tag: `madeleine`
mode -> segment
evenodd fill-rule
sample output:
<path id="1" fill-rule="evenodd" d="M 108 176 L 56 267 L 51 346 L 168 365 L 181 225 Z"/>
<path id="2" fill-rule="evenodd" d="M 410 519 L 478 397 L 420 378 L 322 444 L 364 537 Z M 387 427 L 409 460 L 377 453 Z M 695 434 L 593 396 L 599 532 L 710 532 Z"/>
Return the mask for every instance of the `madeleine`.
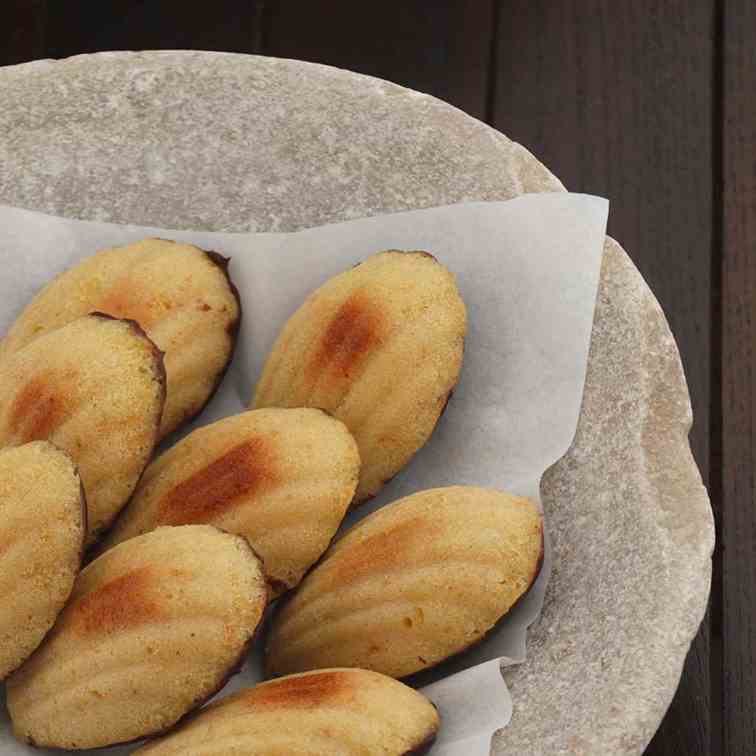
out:
<path id="1" fill-rule="evenodd" d="M 101 747 L 136 739 L 164 730 L 220 689 L 242 660 L 262 616 L 268 596 L 261 565 L 244 538 L 224 533 L 210 526 L 196 525 L 156 530 L 115 547 L 90 564 L 77 578 L 70 600 L 45 643 L 7 682 L 7 703 L 15 734 L 19 739 L 40 746 L 74 749 Z"/>
<path id="2" fill-rule="evenodd" d="M 424 753 L 432 745 L 439 727 L 439 717 L 435 708 L 424 696 L 405 685 L 383 675 L 360 669 L 326 669 L 273 680 L 239 692 L 208 707 L 189 723 L 175 732 L 140 749 L 135 753 L 153 756 L 204 756 L 209 753 L 226 754 L 254 754 L 258 756 L 344 754 L 381 754 L 388 756 Z"/>
<path id="3" fill-rule="evenodd" d="M 148 467 L 132 499 L 106 540 L 105 548 L 162 525 L 206 523 L 246 537 L 262 559 L 275 596 L 296 585 L 306 571 L 328 547 L 345 514 L 356 489 L 360 465 L 356 443 L 343 424 L 318 409 L 267 409 L 244 412 L 198 429 L 162 455 Z"/>
<path id="4" fill-rule="evenodd" d="M 276 675 L 328 667 L 360 667 L 400 678 L 435 665 L 479 642 L 529 589 L 539 573 L 543 554 L 542 518 L 535 503 L 494 490 L 474 487 L 450 487 L 423 491 L 395 502 L 366 517 L 338 540 L 275 615 L 268 641 L 266 664 L 269 672 Z"/>
<path id="5" fill-rule="evenodd" d="M 216 389 L 232 355 L 239 326 L 240 308 L 237 292 L 228 275 L 226 258 L 193 246 L 160 239 L 146 239 L 136 243 L 99 252 L 58 276 L 41 290 L 21 314 L 0 344 L 0 363 L 41 334 L 49 332 L 93 311 L 102 312 L 114 317 L 135 320 L 164 353 L 168 390 L 160 433 L 162 437 L 199 412 Z"/>
<path id="6" fill-rule="evenodd" d="M 92 314 L 73 321 L 59 329 L 42 335 L 0 362 L 0 446 L 16 446 L 35 440 L 49 440 L 69 454 L 77 466 L 84 485 L 88 508 L 88 544 L 107 526 L 128 499 L 152 454 L 157 440 L 165 394 L 165 379 L 161 353 L 133 321 L 116 320 L 99 314 Z"/>
<path id="7" fill-rule="evenodd" d="M 50 629 L 69 596 L 80 567 L 86 526 L 86 509 L 81 482 L 71 459 L 50 443 L 40 441 L 0 451 L 0 681 L 20 665 L 36 648 Z"/>
<path id="8" fill-rule="evenodd" d="M 345 423 L 357 441 L 363 463 L 355 502 L 374 496 L 384 483 L 394 476 L 429 438 L 458 379 L 461 367 L 466 326 L 466 311 L 452 274 L 428 253 L 389 251 L 374 255 L 361 264 L 333 278 L 317 289 L 286 323 L 266 363 L 252 403 L 255 408 L 308 406 L 323 408 Z"/>

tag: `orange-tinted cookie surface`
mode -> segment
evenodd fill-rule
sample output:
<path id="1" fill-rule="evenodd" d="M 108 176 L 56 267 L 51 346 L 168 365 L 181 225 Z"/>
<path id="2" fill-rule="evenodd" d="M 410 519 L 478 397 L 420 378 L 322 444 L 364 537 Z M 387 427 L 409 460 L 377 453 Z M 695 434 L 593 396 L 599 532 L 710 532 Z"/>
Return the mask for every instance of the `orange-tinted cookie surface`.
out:
<path id="1" fill-rule="evenodd" d="M 260 562 L 244 539 L 205 525 L 160 528 L 114 547 L 89 565 L 76 580 L 71 599 L 41 648 L 8 680 L 8 707 L 17 738 L 49 747 L 93 748 L 136 739 L 171 727 L 184 714 L 217 691 L 241 659 L 259 623 L 266 604 L 267 590 Z"/>
<path id="2" fill-rule="evenodd" d="M 364 756 L 376 754 L 391 756 L 422 752 L 431 745 L 439 728 L 439 717 L 433 705 L 419 693 L 388 677 L 362 669 L 327 669 L 280 678 L 234 694 L 212 705 L 178 731 L 140 749 L 137 753 L 152 756 L 281 756 L 285 755 L 304 756 Z"/>
<path id="3" fill-rule="evenodd" d="M 80 479 L 71 458 L 48 442 L 38 441 L 21 446 L 0 450 L 0 681 L 20 665 L 37 647 L 53 624 L 69 595 L 80 566 L 86 527 L 85 518 L 86 508 Z"/>
<path id="4" fill-rule="evenodd" d="M 356 443 L 342 423 L 317 409 L 267 409 L 244 412 L 196 430 L 157 459 L 147 469 L 133 497 L 106 541 L 107 547 L 162 525 L 209 523 L 227 531 L 244 535 L 261 557 L 275 593 L 293 587 L 329 545 L 353 497 L 359 476 L 359 456 Z"/>
<path id="5" fill-rule="evenodd" d="M 166 406 L 161 426 L 161 436 L 171 431 L 202 408 L 216 387 L 233 351 L 240 315 L 240 307 L 223 258 L 193 246 L 160 239 L 146 239 L 133 244 L 99 252 L 58 276 L 40 292 L 21 314 L 0 344 L 0 362 L 29 343 L 32 339 L 91 312 L 103 312 L 114 317 L 135 320 L 164 353 L 168 387 Z"/>
<path id="6" fill-rule="evenodd" d="M 497 491 L 473 487 L 447 487 L 420 492 L 386 506 L 365 518 L 334 544 L 311 573 L 302 582 L 295 594 L 276 612 L 268 640 L 266 664 L 270 674 L 287 674 L 321 667 L 352 666 L 370 669 L 398 678 L 435 665 L 481 640 L 532 585 L 540 569 L 543 551 L 542 517 L 535 503 Z"/>
<path id="7" fill-rule="evenodd" d="M 0 359 L 0 446 L 14 446 L 37 440 L 49 440 L 69 454 L 78 468 L 84 485 L 88 508 L 88 542 L 109 525 L 131 494 L 156 445 L 165 395 L 165 378 L 161 352 L 133 321 L 117 320 L 102 315 L 90 315 L 79 318 L 56 330 L 42 334 L 21 349 Z"/>
<path id="8" fill-rule="evenodd" d="M 317 289 L 286 323 L 266 363 L 252 402 L 254 407 L 283 406 L 288 407 L 307 406 L 323 408 L 345 423 L 357 441 L 363 463 L 356 498 L 357 502 L 375 494 L 386 481 L 393 477 L 428 439 L 456 383 L 461 369 L 467 314 L 452 274 L 428 253 L 389 251 L 374 255 L 360 265 L 333 278 Z"/>

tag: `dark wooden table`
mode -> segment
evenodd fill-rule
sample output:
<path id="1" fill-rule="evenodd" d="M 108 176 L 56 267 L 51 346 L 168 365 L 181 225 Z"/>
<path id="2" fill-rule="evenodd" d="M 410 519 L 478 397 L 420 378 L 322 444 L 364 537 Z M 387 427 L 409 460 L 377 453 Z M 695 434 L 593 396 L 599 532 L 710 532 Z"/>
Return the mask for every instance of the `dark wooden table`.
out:
<path id="1" fill-rule="evenodd" d="M 608 231 L 624 245 L 662 304 L 682 352 L 695 413 L 691 444 L 712 498 L 718 533 L 710 610 L 689 655 L 677 696 L 646 754 L 657 756 L 755 756 L 756 750 L 756 502 L 754 484 L 756 453 L 756 8 L 756 0 L 386 0 L 370 3 L 340 0 L 318 2 L 221 0 L 194 5 L 182 0 L 3 0 L 0 9 L 0 64 L 103 50 L 189 48 L 258 53 L 322 62 L 378 76 L 441 97 L 527 146 L 573 190 L 608 196 L 612 204 Z"/>

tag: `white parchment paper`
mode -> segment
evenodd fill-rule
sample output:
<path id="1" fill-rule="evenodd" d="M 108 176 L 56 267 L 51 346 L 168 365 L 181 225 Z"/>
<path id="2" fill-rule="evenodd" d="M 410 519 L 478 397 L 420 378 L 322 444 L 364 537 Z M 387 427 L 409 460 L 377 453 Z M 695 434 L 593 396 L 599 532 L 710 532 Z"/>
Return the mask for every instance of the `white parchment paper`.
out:
<path id="1" fill-rule="evenodd" d="M 5 331 L 35 293 L 57 273 L 99 250 L 153 236 L 190 242 L 233 258 L 229 269 L 242 298 L 243 320 L 237 352 L 224 384 L 194 427 L 245 409 L 261 368 L 280 328 L 313 288 L 375 252 L 386 248 L 428 250 L 455 273 L 468 310 L 469 328 L 460 383 L 430 441 L 376 499 L 351 517 L 347 525 L 386 503 L 421 489 L 454 484 L 494 486 L 538 500 L 541 474 L 567 451 L 575 432 L 580 409 L 608 209 L 606 200 L 584 195 L 553 193 L 522 196 L 506 202 L 472 203 L 361 219 L 288 234 L 235 234 L 183 231 L 68 220 L 0 206 L 0 334 Z M 493 732 L 509 723 L 513 704 L 499 667 L 524 661 L 526 628 L 539 614 L 550 569 L 550 551 L 547 546 L 545 567 L 534 589 L 481 645 L 413 681 L 439 706 L 442 729 L 432 752 L 436 756 L 475 756 L 487 754 Z M 6 720 L 0 724 L 0 754 L 40 754 L 14 741 Z M 262 679 L 255 655 L 221 695 Z M 130 747 L 107 750 L 109 754 L 129 753 Z"/>

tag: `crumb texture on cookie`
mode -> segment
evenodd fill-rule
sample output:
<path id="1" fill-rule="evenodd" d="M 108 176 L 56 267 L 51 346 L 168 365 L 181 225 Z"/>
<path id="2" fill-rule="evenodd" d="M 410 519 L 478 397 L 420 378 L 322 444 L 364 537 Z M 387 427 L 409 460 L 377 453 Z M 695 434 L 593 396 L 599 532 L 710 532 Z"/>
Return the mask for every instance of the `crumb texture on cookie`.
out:
<path id="1" fill-rule="evenodd" d="M 88 508 L 88 544 L 107 527 L 130 496 L 154 449 L 165 397 L 165 379 L 161 353 L 134 322 L 93 314 L 75 320 L 59 329 L 40 336 L 18 351 L 0 360 L 0 445 L 15 446 L 38 440 L 49 440 L 69 454 L 77 466 L 85 489 Z"/>
<path id="2" fill-rule="evenodd" d="M 354 756 L 369 754 L 392 756 L 419 752 L 418 748 L 430 746 L 439 728 L 439 717 L 435 708 L 424 696 L 399 682 L 374 672 L 358 669 L 325 669 L 273 680 L 236 693 L 210 706 L 194 719 L 176 732 L 143 747 L 137 753 L 152 756 L 210 756 L 255 754 L 259 756 L 282 756 L 287 753 L 302 756 L 320 756 L 327 754 Z"/>
<path id="3" fill-rule="evenodd" d="M 174 569 L 166 573 L 154 566 L 150 565 L 138 568 L 109 581 L 85 595 L 76 605 L 70 616 L 72 632 L 84 637 L 116 632 L 139 627 L 166 618 L 155 590 L 161 586 L 161 577 L 166 577 L 172 581 L 180 579 L 181 573 Z"/>
<path id="4" fill-rule="evenodd" d="M 66 454 L 47 442 L 38 441 L 20 446 L 0 450 L 0 681 L 19 666 L 37 647 L 51 627 L 70 594 L 80 567 L 86 526 L 84 497 L 80 479 L 72 461 Z"/>
<path id="5" fill-rule="evenodd" d="M 135 320 L 164 353 L 168 387 L 166 405 L 161 424 L 161 438 L 201 410 L 215 389 L 231 357 L 240 318 L 238 295 L 228 275 L 226 261 L 218 255 L 206 252 L 194 246 L 161 239 L 146 239 L 129 245 L 101 251 L 61 274 L 43 288 L 21 314 L 0 343 L 0 363 L 34 339 L 91 312 L 102 312 L 115 318 Z"/>
<path id="6" fill-rule="evenodd" d="M 359 265 L 335 277 L 316 290 L 285 324 L 266 362 L 252 402 L 253 407 L 283 406 L 288 407 L 306 406 L 322 408 L 344 422 L 357 440 L 363 464 L 356 499 L 357 503 L 376 494 L 383 484 L 397 473 L 430 436 L 460 375 L 466 329 L 466 311 L 453 275 L 428 253 L 391 251 L 376 254 Z"/>
<path id="7" fill-rule="evenodd" d="M 106 548 L 161 525 L 208 523 L 247 538 L 262 559 L 275 594 L 295 586 L 306 571 L 327 548 L 345 514 L 356 489 L 360 463 L 357 445 L 343 423 L 317 409 L 267 409 L 244 412 L 198 429 L 163 454 L 148 467 L 132 499 L 104 543 Z"/>
<path id="8" fill-rule="evenodd" d="M 389 334 L 390 323 L 377 302 L 372 299 L 368 291 L 361 289 L 349 295 L 332 316 L 306 368 L 309 380 L 314 382 L 320 378 L 333 385 L 348 381 L 350 377 L 358 373 L 373 351 L 385 341 Z"/>
<path id="9" fill-rule="evenodd" d="M 7 682 L 7 703 L 17 738 L 43 746 L 74 749 L 102 747 L 141 738 L 173 726 L 184 715 L 219 690 L 241 661 L 261 620 L 268 596 L 261 563 L 244 539 L 204 524 L 161 528 L 118 545 L 87 566 L 77 578 L 71 598 L 44 644 Z"/>
<path id="10" fill-rule="evenodd" d="M 296 593 L 274 615 L 267 646 L 266 665 L 270 674 L 285 674 L 317 668 L 339 666 L 362 667 L 400 678 L 433 666 L 480 641 L 528 590 L 539 573 L 543 555 L 542 517 L 534 502 L 490 489 L 457 486 L 423 491 L 392 503 L 365 518 L 338 540 L 302 582 Z"/>
<path id="11" fill-rule="evenodd" d="M 262 436 L 252 436 L 236 445 L 208 464 L 174 486 L 160 501 L 158 517 L 162 524 L 183 524 L 209 522 L 239 505 L 242 498 L 254 497 L 272 489 L 280 483 L 279 472 L 276 468 L 272 441 Z"/>

